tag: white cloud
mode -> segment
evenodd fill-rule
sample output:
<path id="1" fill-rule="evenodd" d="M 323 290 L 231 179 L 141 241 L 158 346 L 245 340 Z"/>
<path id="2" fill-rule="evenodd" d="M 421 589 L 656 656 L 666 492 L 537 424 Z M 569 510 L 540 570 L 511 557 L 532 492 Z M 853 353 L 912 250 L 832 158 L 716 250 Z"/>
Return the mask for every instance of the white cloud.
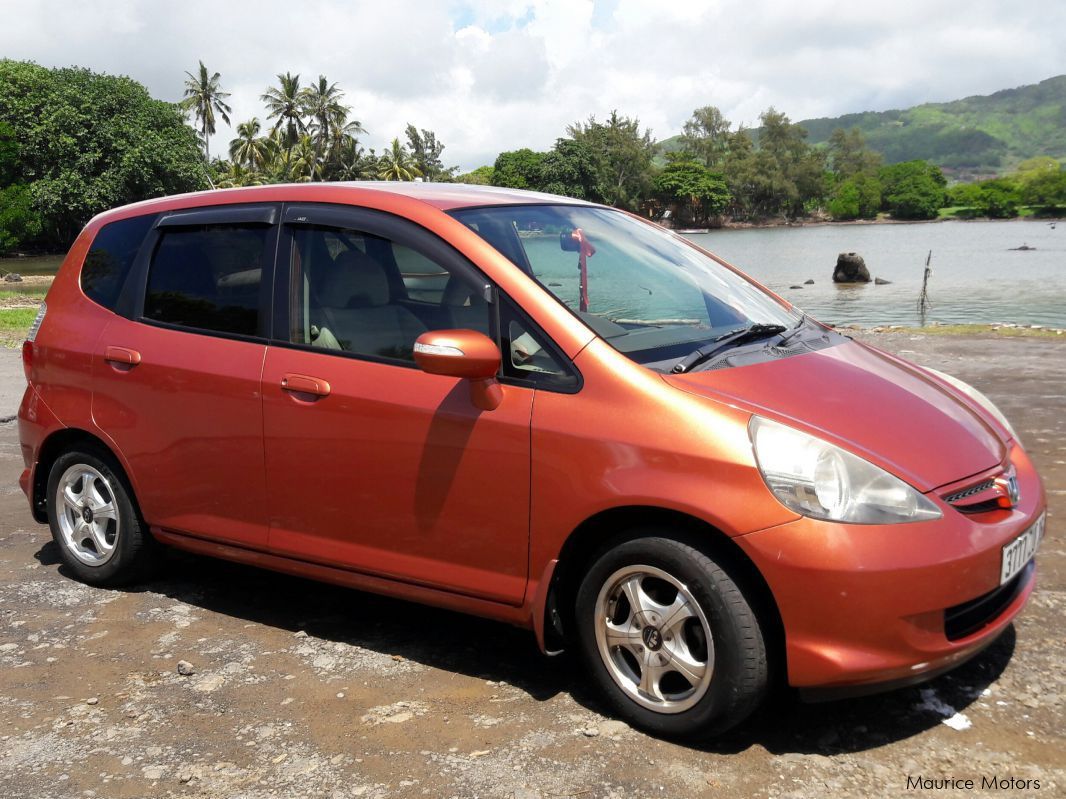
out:
<path id="1" fill-rule="evenodd" d="M 323 74 L 343 87 L 355 115 L 369 131 L 365 144 L 381 149 L 409 123 L 434 130 L 446 145 L 445 160 L 469 168 L 490 162 L 500 150 L 526 146 L 545 149 L 574 121 L 615 109 L 640 119 L 658 138 L 674 134 L 696 106 L 715 103 L 735 123 L 755 124 L 760 112 L 771 104 L 796 119 L 938 101 L 1030 83 L 1066 71 L 1066 4 L 1053 0 L 1008 5 L 994 0 L 904 0 L 878 4 L 813 0 L 801 4 L 779 0 L 650 3 L 643 0 L 457 0 L 451 2 L 311 0 L 298 4 L 268 0 L 253 5 L 192 0 L 179 4 L 153 0 L 0 0 L 0 55 L 52 65 L 76 65 L 128 75 L 146 84 L 157 98 L 179 99 L 185 70 L 194 71 L 199 59 L 221 74 L 237 121 L 264 114 L 259 96 L 279 72 L 299 72 L 306 84 Z M 223 152 L 232 132 L 222 127 L 212 143 L 214 152 Z"/>

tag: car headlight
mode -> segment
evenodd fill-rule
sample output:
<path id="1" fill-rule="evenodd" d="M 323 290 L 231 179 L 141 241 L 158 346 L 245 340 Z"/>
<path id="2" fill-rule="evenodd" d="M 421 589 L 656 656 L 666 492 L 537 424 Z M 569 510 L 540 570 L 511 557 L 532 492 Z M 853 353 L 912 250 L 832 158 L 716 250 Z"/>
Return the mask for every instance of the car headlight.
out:
<path id="1" fill-rule="evenodd" d="M 796 512 L 811 517 L 848 523 L 867 524 L 899 523 L 940 518 L 942 514 L 935 504 L 905 482 L 863 459 L 825 441 L 792 428 L 755 415 L 748 425 L 758 467 L 767 485 L 780 502 Z"/>
<path id="2" fill-rule="evenodd" d="M 1018 440 L 1017 434 L 1006 417 L 987 396 L 969 384 L 946 373 L 927 367 L 923 367 L 975 401 L 999 422 L 1010 434 L 1013 439 Z"/>

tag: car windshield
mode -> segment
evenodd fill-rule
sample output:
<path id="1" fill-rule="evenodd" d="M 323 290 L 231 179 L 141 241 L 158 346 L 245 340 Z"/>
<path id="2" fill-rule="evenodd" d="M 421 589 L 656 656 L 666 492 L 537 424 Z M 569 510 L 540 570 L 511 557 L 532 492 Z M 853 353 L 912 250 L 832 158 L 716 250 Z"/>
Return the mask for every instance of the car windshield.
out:
<path id="1" fill-rule="evenodd" d="M 793 328 L 802 321 L 802 315 L 677 236 L 613 209 L 571 205 L 531 205 L 527 206 L 499 206 L 457 210 L 451 212 L 537 281 L 615 348 L 632 359 L 652 368 L 666 370 L 699 348 L 756 324 Z"/>

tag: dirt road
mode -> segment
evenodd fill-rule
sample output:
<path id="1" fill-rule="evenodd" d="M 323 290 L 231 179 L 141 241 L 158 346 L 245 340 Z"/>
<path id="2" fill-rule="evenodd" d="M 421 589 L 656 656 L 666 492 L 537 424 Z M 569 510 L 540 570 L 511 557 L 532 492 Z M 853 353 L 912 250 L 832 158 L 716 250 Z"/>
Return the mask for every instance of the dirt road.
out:
<path id="1" fill-rule="evenodd" d="M 782 698 L 728 738 L 711 746 L 686 746 L 655 740 L 609 718 L 570 658 L 541 658 L 530 634 L 502 625 L 218 562 L 176 555 L 164 577 L 130 590 L 91 589 L 64 576 L 46 528 L 33 523 L 15 481 L 22 465 L 14 423 L 0 424 L 0 795 L 11 797 L 545 797 L 854 796 L 1062 796 L 1066 791 L 1066 551 L 1066 346 L 1056 341 L 909 336 L 866 336 L 877 344 L 971 381 L 995 399 L 1014 422 L 1043 473 L 1051 499 L 1050 531 L 1041 551 L 1039 593 L 1014 628 L 978 660 L 926 686 L 865 699 L 809 707 Z M 16 412 L 21 376 L 16 352 L 0 352 L 0 418 Z M 974 789 L 924 790 L 912 781 L 974 779 Z M 193 673 L 178 674 L 183 659 Z"/>

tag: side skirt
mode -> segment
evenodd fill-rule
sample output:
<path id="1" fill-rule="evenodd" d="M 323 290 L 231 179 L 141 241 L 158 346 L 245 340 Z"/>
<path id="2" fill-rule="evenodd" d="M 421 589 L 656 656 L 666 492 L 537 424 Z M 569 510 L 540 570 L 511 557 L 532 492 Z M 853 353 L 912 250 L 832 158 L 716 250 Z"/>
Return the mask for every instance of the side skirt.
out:
<path id="1" fill-rule="evenodd" d="M 294 559 L 198 538 L 158 528 L 152 527 L 152 533 L 159 542 L 191 553 L 209 556 L 314 580 L 487 618 L 532 630 L 533 620 L 528 607 L 516 607 L 419 585 L 370 575 L 363 573 Z"/>

